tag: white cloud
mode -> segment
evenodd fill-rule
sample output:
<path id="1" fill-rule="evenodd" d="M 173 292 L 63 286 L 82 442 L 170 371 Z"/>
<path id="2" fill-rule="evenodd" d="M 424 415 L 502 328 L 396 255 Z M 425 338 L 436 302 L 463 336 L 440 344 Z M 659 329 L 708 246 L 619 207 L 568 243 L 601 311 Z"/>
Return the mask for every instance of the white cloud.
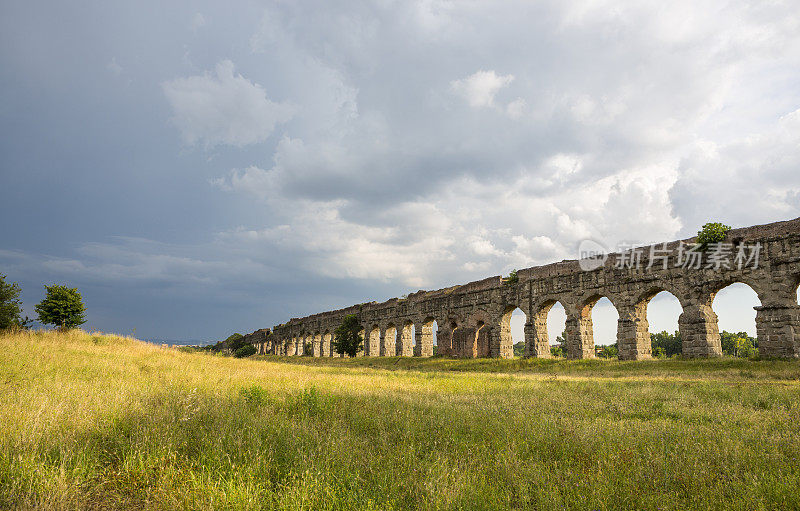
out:
<path id="1" fill-rule="evenodd" d="M 276 103 L 269 100 L 263 87 L 248 80 L 234 71 L 234 64 L 227 59 L 217 64 L 214 76 L 208 73 L 164 82 L 162 88 L 173 110 L 174 115 L 172 120 L 179 129 L 185 143 L 191 145 L 201 142 L 210 147 L 220 144 L 226 144 L 240 147 L 264 141 L 272 134 L 276 125 L 291 119 L 293 108 L 286 104 Z"/>
<path id="2" fill-rule="evenodd" d="M 498 76 L 494 70 L 486 71 L 481 70 L 463 79 L 455 80 L 450 82 L 451 89 L 457 94 L 463 97 L 471 106 L 476 108 L 493 106 L 495 97 L 498 91 L 512 82 L 515 76 L 511 75 Z"/>

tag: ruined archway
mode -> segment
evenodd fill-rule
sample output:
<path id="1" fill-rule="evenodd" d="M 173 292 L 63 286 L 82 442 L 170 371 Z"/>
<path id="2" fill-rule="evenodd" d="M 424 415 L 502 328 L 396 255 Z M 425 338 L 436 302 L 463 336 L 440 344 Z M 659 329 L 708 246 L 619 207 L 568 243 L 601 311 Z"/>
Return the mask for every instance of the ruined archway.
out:
<path id="1" fill-rule="evenodd" d="M 682 343 L 679 331 L 679 319 L 683 311 L 683 307 L 677 297 L 668 290 L 658 290 L 644 301 L 643 327 L 646 331 L 650 344 L 651 355 L 655 357 L 670 357 L 682 354 Z"/>
<path id="2" fill-rule="evenodd" d="M 758 346 L 756 318 L 758 309 L 762 304 L 757 292 L 749 285 L 741 282 L 734 282 L 717 291 L 713 296 L 711 306 L 716 316 L 718 330 L 720 338 L 720 345 L 723 355 L 730 356 L 746 357 L 756 355 Z"/>
<path id="3" fill-rule="evenodd" d="M 522 309 L 513 305 L 509 305 L 501 318 L 500 327 L 500 333 L 501 345 L 511 347 L 511 355 L 515 357 L 530 356 L 530 351 L 526 345 L 524 329 L 527 322 L 527 316 Z"/>
<path id="4" fill-rule="evenodd" d="M 616 307 L 608 297 L 600 294 L 594 294 L 583 301 L 578 325 L 581 342 L 595 349 L 597 355 L 606 358 L 615 358 L 619 357 L 618 344 L 618 332 L 619 314 Z"/>
<path id="5" fill-rule="evenodd" d="M 535 315 L 535 321 L 538 339 L 534 342 L 538 345 L 542 344 L 541 339 L 546 340 L 547 349 L 557 356 L 567 357 L 566 328 L 566 309 L 560 301 L 552 300 L 545 302 Z"/>

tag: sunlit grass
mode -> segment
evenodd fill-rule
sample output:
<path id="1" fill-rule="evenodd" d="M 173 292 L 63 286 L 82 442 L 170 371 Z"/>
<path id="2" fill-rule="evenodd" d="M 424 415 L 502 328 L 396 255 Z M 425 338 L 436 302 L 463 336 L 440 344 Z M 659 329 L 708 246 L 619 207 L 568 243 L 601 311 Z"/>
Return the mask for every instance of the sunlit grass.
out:
<path id="1" fill-rule="evenodd" d="M 94 509 L 209 509 L 213 508 L 284 509 L 488 509 L 525 508 L 548 509 L 787 509 L 800 507 L 800 374 L 797 362 L 736 360 L 625 362 L 369 359 L 341 360 L 256 358 L 243 360 L 166 349 L 123 337 L 72 332 L 67 334 L 32 332 L 0 336 L 0 508 Z"/>

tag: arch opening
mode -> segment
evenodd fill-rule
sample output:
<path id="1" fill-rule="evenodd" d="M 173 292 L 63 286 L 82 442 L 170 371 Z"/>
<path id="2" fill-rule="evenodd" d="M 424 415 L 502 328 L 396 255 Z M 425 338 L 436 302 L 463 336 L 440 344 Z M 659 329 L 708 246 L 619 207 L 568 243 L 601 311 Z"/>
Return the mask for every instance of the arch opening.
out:
<path id="1" fill-rule="evenodd" d="M 723 355 L 746 358 L 758 355 L 758 344 L 756 324 L 756 312 L 755 307 L 761 306 L 761 301 L 754 289 L 745 283 L 737 282 L 720 289 L 713 297 L 711 306 L 717 318 L 717 323 Z"/>
<path id="2" fill-rule="evenodd" d="M 795 285 L 796 289 L 796 301 L 799 306 L 800 304 L 800 277 L 799 277 L 795 280 L 797 280 L 797 284 Z"/>
<path id="3" fill-rule="evenodd" d="M 663 358 L 676 356 L 682 354 L 682 341 L 679 331 L 678 320 L 683 311 L 680 301 L 670 291 L 660 290 L 644 301 L 644 319 L 648 326 L 647 332 L 650 338 L 652 356 L 656 358 Z"/>
<path id="4" fill-rule="evenodd" d="M 601 358 L 616 358 L 620 355 L 617 343 L 617 333 L 619 314 L 613 303 L 606 296 L 597 296 L 590 299 L 584 306 L 581 312 L 582 322 L 581 328 L 585 329 L 584 336 L 592 340 L 595 348 L 595 355 Z"/>
<path id="5" fill-rule="evenodd" d="M 521 308 L 513 306 L 509 306 L 501 319 L 500 331 L 501 341 L 501 346 L 509 347 L 512 357 L 521 357 L 530 355 L 526 349 L 524 328 L 527 321 L 527 316 Z"/>
<path id="6" fill-rule="evenodd" d="M 559 301 L 555 301 L 546 308 L 546 328 L 552 356 L 563 357 L 567 357 L 566 334 L 566 311 L 563 305 Z"/>

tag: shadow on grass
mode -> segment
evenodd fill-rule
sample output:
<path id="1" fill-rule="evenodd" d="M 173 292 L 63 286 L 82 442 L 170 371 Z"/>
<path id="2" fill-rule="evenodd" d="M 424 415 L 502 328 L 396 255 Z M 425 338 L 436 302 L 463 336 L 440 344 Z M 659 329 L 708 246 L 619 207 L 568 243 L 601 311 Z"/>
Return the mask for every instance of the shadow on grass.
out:
<path id="1" fill-rule="evenodd" d="M 528 373 L 576 375 L 607 377 L 643 376 L 663 377 L 692 375 L 697 377 L 742 380 L 758 379 L 800 380 L 800 362 L 792 360 L 753 360 L 729 357 L 706 359 L 689 359 L 677 358 L 636 361 L 624 361 L 603 359 L 574 360 L 525 358 L 503 359 L 489 358 L 473 359 L 397 357 L 320 358 L 304 357 L 258 356 L 254 358 L 273 362 L 298 365 L 349 368 L 370 368 L 392 370 L 503 373 Z"/>

